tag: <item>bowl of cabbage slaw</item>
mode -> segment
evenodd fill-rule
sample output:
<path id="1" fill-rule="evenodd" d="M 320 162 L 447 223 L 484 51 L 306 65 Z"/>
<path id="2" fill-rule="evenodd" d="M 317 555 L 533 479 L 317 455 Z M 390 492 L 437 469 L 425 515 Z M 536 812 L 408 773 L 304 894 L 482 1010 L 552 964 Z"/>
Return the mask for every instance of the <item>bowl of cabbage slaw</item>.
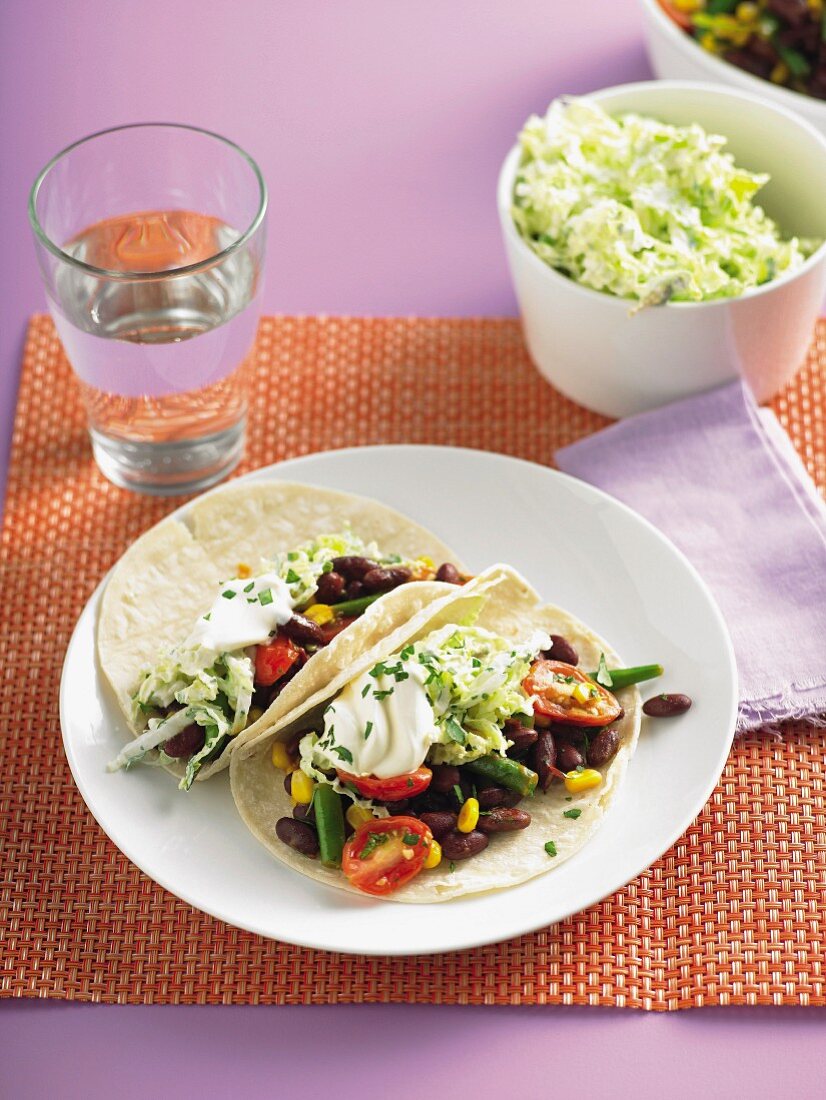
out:
<path id="1" fill-rule="evenodd" d="M 554 102 L 544 120 L 532 116 L 501 168 L 498 191 L 500 222 L 530 354 L 539 370 L 566 396 L 609 417 L 632 415 L 742 376 L 761 400 L 777 391 L 803 363 L 826 290 L 826 139 L 802 119 L 753 95 L 694 83 L 650 82 L 605 89 L 585 97 Z"/>

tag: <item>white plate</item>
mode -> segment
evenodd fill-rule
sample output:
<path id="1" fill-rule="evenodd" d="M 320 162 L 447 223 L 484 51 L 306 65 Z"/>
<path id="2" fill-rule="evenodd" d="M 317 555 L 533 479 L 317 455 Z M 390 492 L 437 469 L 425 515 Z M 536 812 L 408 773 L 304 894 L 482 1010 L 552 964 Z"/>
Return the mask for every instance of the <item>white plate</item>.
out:
<path id="1" fill-rule="evenodd" d="M 226 772 L 181 794 L 168 773 L 148 767 L 109 775 L 104 767 L 127 739 L 125 725 L 96 664 L 94 637 L 102 585 L 80 617 L 65 659 L 59 704 L 65 749 L 76 782 L 92 814 L 122 852 L 156 882 L 194 906 L 238 927 L 304 946 L 364 954 L 415 954 L 464 949 L 517 936 L 562 919 L 606 897 L 644 870 L 679 837 L 704 805 L 725 763 L 733 733 L 737 700 L 736 666 L 725 624 L 707 588 L 685 558 L 650 524 L 618 502 L 583 483 L 543 467 L 500 455 L 450 448 L 406 446 L 348 449 L 290 461 L 248 475 L 247 480 L 295 480 L 370 496 L 395 507 L 434 530 L 476 571 L 501 559 L 521 569 L 547 599 L 564 607 L 608 638 L 629 665 L 660 661 L 668 670 L 656 689 L 686 692 L 695 702 L 690 711 L 675 720 L 645 723 L 624 783 L 599 832 L 578 854 L 551 873 L 505 891 L 448 903 L 409 906 L 353 897 L 295 874 L 275 859 L 248 833 L 233 806 Z"/>

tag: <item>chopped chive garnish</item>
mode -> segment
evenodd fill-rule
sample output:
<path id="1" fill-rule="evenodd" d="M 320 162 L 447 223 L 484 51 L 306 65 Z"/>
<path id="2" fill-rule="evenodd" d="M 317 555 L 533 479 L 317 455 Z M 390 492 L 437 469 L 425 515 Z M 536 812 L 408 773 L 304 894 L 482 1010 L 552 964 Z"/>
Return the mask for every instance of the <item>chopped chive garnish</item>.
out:
<path id="1" fill-rule="evenodd" d="M 252 591 L 255 583 L 254 580 L 243 588 L 244 593 L 248 593 Z"/>
<path id="2" fill-rule="evenodd" d="M 420 838 L 418 834 L 414 833 L 406 833 L 403 837 L 403 843 L 409 846 L 414 846 L 418 844 Z"/>
<path id="3" fill-rule="evenodd" d="M 563 816 L 574 820 L 578 819 L 581 815 L 582 811 L 580 808 L 571 808 L 563 812 Z"/>
<path id="4" fill-rule="evenodd" d="M 373 727 L 373 721 L 368 721 L 365 727 L 363 737 L 364 740 L 367 741 L 372 731 Z"/>
<path id="5" fill-rule="evenodd" d="M 272 590 L 268 588 L 258 593 L 258 599 L 261 605 L 264 606 L 271 604 L 273 600 Z"/>
<path id="6" fill-rule="evenodd" d="M 345 761 L 348 763 L 353 763 L 353 756 L 349 749 L 343 746 L 335 746 L 331 751 L 337 754 L 340 759 Z"/>
<path id="7" fill-rule="evenodd" d="M 455 794 L 460 805 L 463 805 L 464 801 L 464 796 L 460 786 L 457 784 L 453 786 L 453 790 Z"/>
<path id="8" fill-rule="evenodd" d="M 549 841 L 544 844 L 544 849 L 549 856 L 553 857 L 558 854 L 555 842 L 553 841 Z"/>
<path id="9" fill-rule="evenodd" d="M 374 691 L 373 696 L 376 700 L 381 701 L 393 694 L 394 688 L 388 688 L 390 689 Z"/>
<path id="10" fill-rule="evenodd" d="M 360 696 L 364 699 L 369 692 L 371 688 L 371 684 L 366 684 L 363 689 Z"/>
<path id="11" fill-rule="evenodd" d="M 222 592 L 223 598 L 230 600 L 234 598 L 238 594 L 234 591 L 229 589 Z"/>

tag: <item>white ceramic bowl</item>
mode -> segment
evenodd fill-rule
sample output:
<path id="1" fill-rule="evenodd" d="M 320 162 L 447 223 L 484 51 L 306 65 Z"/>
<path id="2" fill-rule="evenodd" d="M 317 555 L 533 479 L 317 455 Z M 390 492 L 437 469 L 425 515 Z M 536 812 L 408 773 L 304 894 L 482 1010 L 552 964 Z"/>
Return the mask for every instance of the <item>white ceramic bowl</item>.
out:
<path id="1" fill-rule="evenodd" d="M 671 303 L 630 314 L 631 302 L 579 285 L 544 263 L 519 236 L 509 211 L 519 159 L 518 145 L 507 155 L 498 180 L 498 207 L 507 256 L 522 317 L 528 350 L 538 368 L 558 390 L 579 403 L 611 417 L 628 416 L 742 376 L 761 401 L 776 392 L 802 365 L 826 291 L 826 242 L 797 271 L 731 299 L 693 303 Z M 664 81 L 622 85 L 589 95 L 611 113 L 634 111 L 675 124 L 699 123 L 708 131 L 723 134 L 739 165 L 772 176 L 758 200 L 787 234 L 826 239 L 826 139 L 799 116 L 755 96 L 710 85 Z"/>
<path id="2" fill-rule="evenodd" d="M 795 111 L 826 135 L 826 101 L 815 99 L 774 84 L 745 71 L 704 49 L 665 13 L 657 0 L 639 0 L 643 14 L 643 27 L 650 61 L 656 75 L 663 80 L 707 81 L 762 96 L 780 106 Z"/>

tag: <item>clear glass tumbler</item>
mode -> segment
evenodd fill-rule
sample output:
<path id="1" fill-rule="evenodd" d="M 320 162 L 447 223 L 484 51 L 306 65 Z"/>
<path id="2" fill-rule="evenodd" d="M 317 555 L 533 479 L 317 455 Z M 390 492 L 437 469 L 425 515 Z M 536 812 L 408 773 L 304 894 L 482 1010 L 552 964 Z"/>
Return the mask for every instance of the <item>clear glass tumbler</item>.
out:
<path id="1" fill-rule="evenodd" d="M 257 165 L 240 147 L 214 133 L 178 124 L 148 123 L 110 129 L 85 138 L 59 153 L 38 175 L 30 195 L 29 212 L 49 307 L 84 397 L 94 455 L 102 472 L 117 485 L 160 496 L 191 492 L 217 482 L 237 464 L 243 454 L 247 405 L 244 364 L 257 330 L 265 244 L 266 187 Z"/>

